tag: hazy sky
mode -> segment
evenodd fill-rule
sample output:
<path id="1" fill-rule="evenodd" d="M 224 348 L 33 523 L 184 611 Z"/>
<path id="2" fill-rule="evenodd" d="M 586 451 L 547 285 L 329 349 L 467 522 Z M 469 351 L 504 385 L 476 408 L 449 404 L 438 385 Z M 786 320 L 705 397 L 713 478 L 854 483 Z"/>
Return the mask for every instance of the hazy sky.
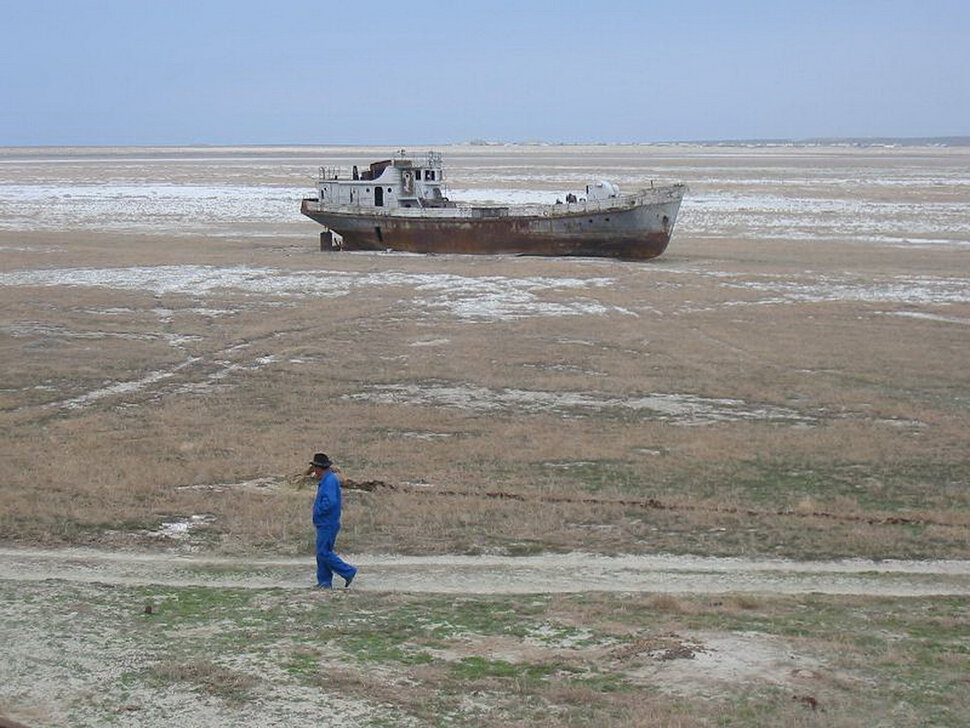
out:
<path id="1" fill-rule="evenodd" d="M 639 0 L 535 1 L 231 0 L 0 0 L 0 145 L 67 144 L 410 144 L 472 140 L 603 142 L 855 136 L 919 136 L 970 135 L 970 0 Z"/>

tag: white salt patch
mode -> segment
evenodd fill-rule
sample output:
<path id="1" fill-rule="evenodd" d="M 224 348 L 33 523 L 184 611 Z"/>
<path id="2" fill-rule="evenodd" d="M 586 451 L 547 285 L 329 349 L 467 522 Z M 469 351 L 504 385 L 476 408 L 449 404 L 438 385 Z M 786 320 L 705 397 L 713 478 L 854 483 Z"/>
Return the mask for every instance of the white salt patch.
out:
<path id="1" fill-rule="evenodd" d="M 262 477 L 240 482 L 231 482 L 200 484 L 177 486 L 175 490 L 200 490 L 216 492 L 224 492 L 227 490 L 252 490 L 257 491 L 276 490 L 281 484 L 281 480 L 276 477 Z"/>
<path id="2" fill-rule="evenodd" d="M 133 381 L 108 383 L 96 389 L 68 400 L 50 403 L 44 406 L 55 408 L 77 409 L 92 405 L 102 400 L 113 397 L 124 397 L 150 389 L 172 378 L 187 368 L 204 361 L 199 357 L 190 357 L 169 370 L 153 372 Z M 254 372 L 279 361 L 280 357 L 273 355 L 259 357 L 248 363 L 224 362 L 214 362 L 219 365 L 218 369 L 207 374 L 203 381 L 189 382 L 178 386 L 176 392 L 184 394 L 196 394 L 205 393 L 233 375 L 241 373 Z M 171 343 L 175 345 L 191 338 L 174 336 Z"/>
<path id="3" fill-rule="evenodd" d="M 324 270 L 301 272 L 243 266 L 222 267 L 199 265 L 181 265 L 106 269 L 84 268 L 31 270 L 0 273 L 0 286 L 77 286 L 149 291 L 157 295 L 178 294 L 197 297 L 231 292 L 268 297 L 343 296 L 357 290 L 372 290 L 376 287 L 393 287 L 432 295 L 414 298 L 414 304 L 432 311 L 443 310 L 459 318 L 480 321 L 508 320 L 533 316 L 603 315 L 609 313 L 636 315 L 628 310 L 589 300 L 558 302 L 542 301 L 540 296 L 546 292 L 609 287 L 614 281 L 610 278 L 565 278 L 543 277 L 510 278 L 501 276 L 474 277 L 444 274 L 411 274 L 392 271 L 360 274 Z M 168 309 L 155 309 L 161 319 L 169 322 L 175 313 Z"/>
<path id="4" fill-rule="evenodd" d="M 174 311 L 170 309 L 160 307 L 156 307 L 151 310 L 159 319 L 161 323 L 166 324 L 172 323 L 174 319 Z"/>
<path id="5" fill-rule="evenodd" d="M 120 315 L 129 315 L 135 313 L 135 309 L 124 307 L 109 307 L 111 308 L 95 309 L 86 309 L 85 313 L 93 315 L 113 316 Z"/>
<path id="6" fill-rule="evenodd" d="M 139 334 L 120 332 L 86 331 L 74 331 L 61 326 L 37 322 L 22 322 L 20 323 L 0 326 L 0 331 L 14 337 L 38 336 L 77 339 L 97 339 L 116 338 L 130 340 L 150 340 L 160 338 L 154 334 Z"/>
<path id="7" fill-rule="evenodd" d="M 453 433 L 416 432 L 411 431 L 399 432 L 399 437 L 405 439 L 409 439 L 425 441 L 434 441 L 452 439 L 457 436 Z"/>
<path id="8" fill-rule="evenodd" d="M 927 427 L 926 423 L 916 420 L 884 418 L 872 421 L 877 424 L 904 429 L 919 429 Z"/>
<path id="9" fill-rule="evenodd" d="M 69 400 L 48 405 L 50 407 L 59 407 L 67 409 L 75 409 L 90 405 L 105 398 L 126 395 L 142 390 L 172 377 L 180 370 L 198 361 L 198 358 L 191 358 L 176 366 L 171 370 L 151 373 L 139 379 L 128 382 L 121 382 L 110 384 Z"/>
<path id="10" fill-rule="evenodd" d="M 705 269 L 693 266 L 661 265 L 664 273 L 719 279 L 722 287 L 763 293 L 767 296 L 762 298 L 720 302 L 714 307 L 727 306 L 771 305 L 799 303 L 853 302 L 928 305 L 962 304 L 970 302 L 970 278 L 954 276 L 946 277 L 922 276 L 896 276 L 863 280 L 846 275 L 814 275 L 809 271 L 791 276 L 773 275 L 758 276 Z M 697 310 L 689 300 L 683 300 L 685 310 Z"/>
<path id="11" fill-rule="evenodd" d="M 970 319 L 929 313 L 906 311 L 889 311 L 880 313 L 887 315 L 918 319 L 944 323 L 949 323 L 961 325 L 970 325 Z"/>
<path id="12" fill-rule="evenodd" d="M 527 644 L 564 649 L 573 649 L 582 647 L 596 641 L 596 636 L 589 630 L 585 628 L 566 628 L 546 622 L 531 628 L 524 636 L 524 640 Z"/>
<path id="13" fill-rule="evenodd" d="M 805 283 L 796 281 L 779 279 L 762 281 L 728 281 L 723 286 L 766 292 L 778 295 L 786 302 L 888 302 L 910 304 L 946 304 L 970 302 L 970 280 L 963 278 L 936 278 L 927 276 L 915 277 L 898 276 L 884 281 L 864 282 L 841 278 L 821 276 L 814 281 Z"/>
<path id="14" fill-rule="evenodd" d="M 282 270 L 241 266 L 223 267 L 200 265 L 177 265 L 148 267 L 47 269 L 0 273 L 0 285 L 45 286 L 73 286 L 148 291 L 156 295 L 175 294 L 201 296 L 222 292 L 236 291 L 247 294 L 276 295 L 280 296 L 311 295 L 336 296 L 345 295 L 354 279 L 352 275 L 328 272 L 291 273 Z M 162 308 L 156 310 L 161 317 L 170 318 L 173 312 Z"/>
<path id="15" fill-rule="evenodd" d="M 163 333 L 138 333 L 95 331 L 77 331 L 56 325 L 37 322 L 23 322 L 19 323 L 0 326 L 0 331 L 12 337 L 24 337 L 33 336 L 49 338 L 74 339 L 117 339 L 141 341 L 161 340 L 175 348 L 180 348 L 186 343 L 203 340 L 200 336 Z"/>
<path id="16" fill-rule="evenodd" d="M 220 362 L 222 368 L 208 375 L 206 384 L 195 383 L 186 386 L 195 391 L 199 391 L 200 385 L 203 389 L 206 385 L 212 385 L 235 374 L 243 372 L 255 372 L 269 365 L 280 361 L 280 357 L 273 355 L 267 355 L 256 359 L 249 363 L 243 364 L 244 363 Z"/>
<path id="17" fill-rule="evenodd" d="M 947 238 L 926 238 L 914 237 L 910 235 L 872 235 L 859 239 L 867 242 L 880 243 L 903 248 L 916 246 L 929 247 L 970 247 L 970 240 Z"/>
<path id="18" fill-rule="evenodd" d="M 214 520 L 214 516 L 208 515 L 193 515 L 187 519 L 181 519 L 163 523 L 159 529 L 155 531 L 155 535 L 165 538 L 176 539 L 182 539 L 189 535 L 191 530 Z"/>
<path id="19" fill-rule="evenodd" d="M 187 235 L 231 229 L 261 223 L 306 222 L 299 212 L 299 201 L 304 195 L 304 190 L 290 187 L 172 184 L 147 183 L 70 184 L 0 184 L 0 229 L 17 230 L 50 230 L 93 229 L 109 232 L 164 232 L 168 235 Z"/>
<path id="20" fill-rule="evenodd" d="M 184 335 L 164 333 L 160 335 L 174 348 L 181 348 L 186 344 L 193 342 L 203 341 L 204 337 L 197 335 Z"/>
<path id="21" fill-rule="evenodd" d="M 799 197 L 723 190 L 708 190 L 703 192 L 693 192 L 683 206 L 677 224 L 680 234 L 713 237 L 742 236 L 749 239 L 853 240 L 863 242 L 892 241 L 894 245 L 927 238 L 938 245 L 964 246 L 970 244 L 970 217 L 966 213 L 966 202 L 941 202 L 922 199 L 900 202 L 885 202 L 863 197 L 854 189 L 855 197 L 831 198 L 822 190 L 804 191 Z M 778 180 L 767 180 L 773 184 L 779 184 Z"/>
<path id="22" fill-rule="evenodd" d="M 541 464 L 543 467 L 559 469 L 569 469 L 592 466 L 596 463 L 592 461 L 573 461 L 571 462 L 545 462 Z"/>
<path id="23" fill-rule="evenodd" d="M 684 394 L 651 394 L 644 397 L 622 398 L 587 393 L 530 391 L 510 389 L 496 390 L 468 385 L 400 384 L 373 385 L 364 391 L 345 396 L 346 399 L 375 402 L 382 404 L 401 404 L 450 407 L 484 413 L 514 411 L 526 413 L 563 414 L 624 409 L 649 412 L 656 418 L 680 425 L 705 424 L 724 421 L 778 421 L 792 423 L 814 423 L 813 419 L 787 408 L 767 405 L 753 405 L 742 400 L 707 398 Z"/>

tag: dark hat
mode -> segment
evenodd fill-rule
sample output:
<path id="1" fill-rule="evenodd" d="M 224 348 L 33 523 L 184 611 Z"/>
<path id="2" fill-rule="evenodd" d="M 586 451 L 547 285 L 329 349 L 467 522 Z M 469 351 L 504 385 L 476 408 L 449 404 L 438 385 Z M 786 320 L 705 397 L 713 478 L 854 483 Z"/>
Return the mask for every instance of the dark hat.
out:
<path id="1" fill-rule="evenodd" d="M 327 455 L 323 453 L 317 453 L 313 455 L 313 459 L 310 464 L 315 467 L 319 467 L 325 469 L 330 467 L 333 463 Z"/>

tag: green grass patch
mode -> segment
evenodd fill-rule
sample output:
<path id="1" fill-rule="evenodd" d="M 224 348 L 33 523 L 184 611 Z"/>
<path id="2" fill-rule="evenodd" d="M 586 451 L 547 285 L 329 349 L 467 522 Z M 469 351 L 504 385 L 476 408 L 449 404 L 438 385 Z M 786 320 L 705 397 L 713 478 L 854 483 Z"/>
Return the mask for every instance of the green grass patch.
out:
<path id="1" fill-rule="evenodd" d="M 539 680 L 562 672 L 562 665 L 540 664 L 519 664 L 500 659 L 493 659 L 477 656 L 463 658 L 459 661 L 451 665 L 450 670 L 453 676 L 459 679 L 473 681 L 491 678 Z"/>
<path id="2" fill-rule="evenodd" d="M 640 715 L 659 725 L 685 715 L 709 725 L 814 725 L 806 718 L 822 715 L 832 725 L 960 726 L 970 706 L 965 684 L 970 638 L 967 598 L 877 599 L 817 595 L 755 598 L 629 594 L 475 597 L 365 593 L 323 594 L 314 590 L 190 588 L 139 588 L 56 582 L 14 582 L 5 585 L 0 615 L 12 631 L 1 634 L 19 671 L 2 672 L 5 694 L 41 699 L 36 687 L 57 680 L 76 714 L 90 716 L 88 723 L 109 724 L 133 702 L 181 689 L 180 701 L 218 698 L 225 723 L 256 698 L 268 715 L 287 708 L 273 696 L 288 694 L 330 695 L 381 708 L 372 714 L 431 725 L 450 723 L 484 725 L 535 724 L 554 714 L 559 725 L 633 726 Z M 690 660 L 728 664 L 707 683 Z M 753 668 L 731 664 L 732 653 L 750 648 Z M 686 685 L 670 671 L 682 666 L 693 679 Z M 820 707 L 818 712 L 791 696 L 810 696 Z M 16 650 L 25 651 L 32 659 L 16 663 Z M 96 654 L 98 671 L 82 668 Z"/>

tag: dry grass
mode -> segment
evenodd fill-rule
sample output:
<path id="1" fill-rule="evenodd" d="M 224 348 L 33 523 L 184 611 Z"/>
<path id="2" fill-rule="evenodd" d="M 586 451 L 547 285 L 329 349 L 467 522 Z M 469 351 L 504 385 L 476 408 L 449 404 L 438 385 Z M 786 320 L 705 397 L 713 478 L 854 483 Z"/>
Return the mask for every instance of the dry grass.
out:
<path id="1" fill-rule="evenodd" d="M 5 270 L 138 265 L 243 265 L 358 277 L 391 269 L 405 276 L 488 278 L 612 279 L 611 285 L 545 289 L 534 294 L 539 303 L 568 305 L 589 300 L 617 310 L 574 316 L 531 315 L 511 320 L 463 320 L 444 306 L 449 295 L 404 282 L 353 287 L 340 297 L 295 297 L 222 289 L 201 296 L 110 288 L 4 286 L 0 292 L 4 456 L 0 464 L 0 527 L 8 540 L 69 542 L 136 541 L 168 516 L 213 513 L 207 543 L 215 548 L 305 551 L 309 492 L 296 490 L 288 480 L 315 450 L 330 452 L 351 479 L 426 483 L 467 497 L 381 493 L 349 496 L 344 538 L 352 550 L 451 551 L 582 549 L 605 552 L 658 550 L 781 555 L 968 557 L 970 461 L 966 450 L 968 384 L 960 326 L 892 314 L 917 312 L 969 319 L 970 306 L 854 300 L 778 302 L 755 287 L 774 281 L 812 286 L 837 278 L 861 285 L 889 285 L 899 277 L 952 278 L 964 262 L 960 251 L 680 238 L 657 264 L 494 258 L 325 256 L 313 251 L 312 227 L 299 246 L 266 241 L 77 233 L 62 241 L 46 234 L 0 231 Z M 670 418 L 624 404 L 653 394 L 739 400 L 741 412 L 777 407 L 802 421 L 771 415 L 709 423 L 683 412 Z M 385 386 L 404 386 L 420 393 L 455 387 L 474 392 L 490 410 L 456 406 L 437 398 L 384 404 L 368 398 Z M 552 495 L 560 498 L 659 499 L 676 510 L 542 501 Z M 270 492 L 183 490 L 184 486 L 242 483 L 274 477 L 282 486 Z M 560 403 L 551 409 L 536 403 L 545 396 L 583 395 L 602 405 Z M 493 489 L 530 496 L 523 502 L 504 502 L 481 497 Z M 872 525 L 890 515 L 915 520 L 917 525 Z M 811 516 L 815 513 L 857 516 L 855 523 Z M 144 386 L 112 394 L 104 388 L 125 382 Z"/>
<path id="2" fill-rule="evenodd" d="M 204 659 L 198 659 L 186 663 L 170 660 L 162 662 L 151 668 L 151 678 L 163 684 L 170 683 L 183 683 L 207 693 L 229 700 L 240 701 L 246 699 L 247 693 L 259 684 L 259 679 L 255 676 L 222 666 Z"/>
<path id="3" fill-rule="evenodd" d="M 745 327 L 708 312 L 692 325 L 688 314 L 665 326 L 620 315 L 593 329 L 582 317 L 471 325 L 438 317 L 433 322 L 399 322 L 397 289 L 328 301 L 324 320 L 316 302 L 296 302 L 267 316 L 230 293 L 211 304 L 238 312 L 218 321 L 175 315 L 171 323 L 151 322 L 152 299 L 90 289 L 77 298 L 72 289 L 5 289 L 17 301 L 7 320 L 25 330 L 3 342 L 12 377 L 7 391 L 10 446 L 3 481 L 5 531 L 16 538 L 99 539 L 98 531 L 120 523 L 148 529 L 166 514 L 212 511 L 216 529 L 235 545 L 276 543 L 289 550 L 299 541 L 302 515 L 291 496 L 203 498 L 175 490 L 180 486 L 236 482 L 291 473 L 317 448 L 333 452 L 353 479 L 427 483 L 472 494 L 493 489 L 536 495 L 658 498 L 703 509 L 679 514 L 627 513 L 621 508 L 444 500 L 410 495 L 372 496 L 347 513 L 355 549 L 486 550 L 528 541 L 552 548 L 619 550 L 710 548 L 726 552 L 919 553 L 906 529 L 879 528 L 842 536 L 839 524 L 798 522 L 799 543 L 779 543 L 795 521 L 767 518 L 745 524 L 715 511 L 731 507 L 883 515 L 891 513 L 967 526 L 964 414 L 952 404 L 963 392 L 955 350 L 947 362 L 942 331 L 910 323 L 898 349 L 874 354 L 861 340 L 858 314 L 831 307 L 835 320 L 794 350 L 786 339 L 794 325 L 785 311 L 758 312 Z M 510 389 L 540 392 L 591 392 L 603 397 L 633 398 L 659 392 L 733 398 L 791 408 L 816 420 L 810 427 L 755 421 L 687 427 L 619 408 L 545 413 L 520 404 L 491 413 L 438 405 L 384 405 L 347 399 L 368 385 L 427 382 L 481 387 L 496 396 Z M 172 374 L 156 385 L 70 410 L 57 405 L 113 382 L 137 381 L 161 370 Z M 489 266 L 506 275 L 540 274 L 541 261 L 490 261 Z M 965 534 L 958 530 L 925 549 L 924 555 L 959 555 Z M 732 540 L 720 548 L 697 533 L 730 527 Z M 108 339 L 101 317 L 85 312 L 120 306 L 132 312 L 111 317 Z M 612 294 L 638 280 L 643 274 L 621 268 Z M 407 261 L 405 267 L 455 268 L 461 261 Z M 163 341 L 163 332 L 187 338 L 183 355 Z M 742 528 L 759 528 L 759 544 L 743 539 Z M 429 338 L 448 339 L 447 347 L 411 345 Z M 920 352 L 930 349 L 943 352 L 927 367 Z M 193 302 L 169 300 L 161 305 L 177 312 Z M 22 322 L 43 320 L 46 327 L 33 332 Z M 260 368 L 252 363 L 272 354 L 277 362 Z M 333 259 L 353 269 L 361 259 Z M 820 534 L 829 545 L 811 545 Z"/>

